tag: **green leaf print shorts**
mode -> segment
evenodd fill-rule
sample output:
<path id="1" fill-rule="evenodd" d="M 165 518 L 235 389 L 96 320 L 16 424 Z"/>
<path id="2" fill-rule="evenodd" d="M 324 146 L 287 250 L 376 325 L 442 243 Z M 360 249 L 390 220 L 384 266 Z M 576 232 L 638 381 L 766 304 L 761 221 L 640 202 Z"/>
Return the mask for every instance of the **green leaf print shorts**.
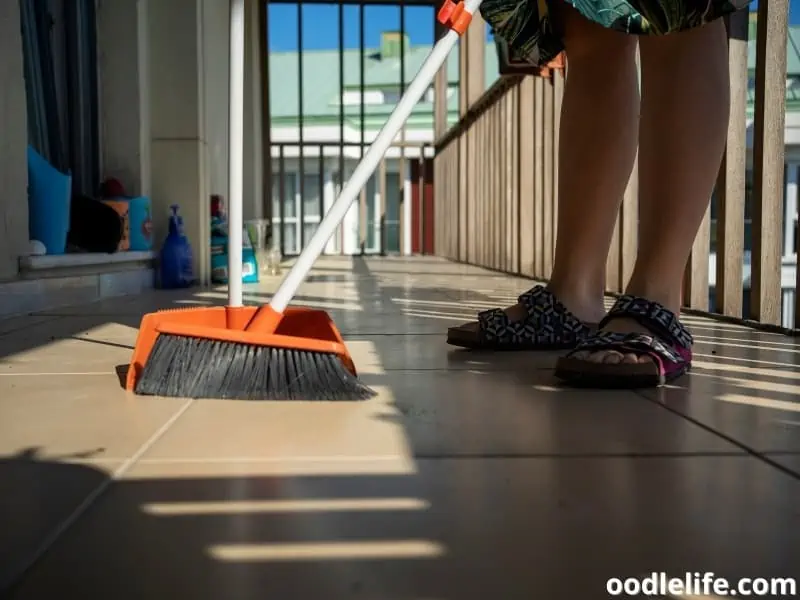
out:
<path id="1" fill-rule="evenodd" d="M 564 50 L 564 46 L 549 17 L 551 8 L 558 2 L 566 2 L 590 20 L 605 27 L 635 35 L 662 35 L 696 27 L 743 8 L 752 0 L 484 0 L 480 12 L 492 29 L 494 35 L 504 39 L 516 59 L 523 60 L 538 66 L 547 63 Z"/>

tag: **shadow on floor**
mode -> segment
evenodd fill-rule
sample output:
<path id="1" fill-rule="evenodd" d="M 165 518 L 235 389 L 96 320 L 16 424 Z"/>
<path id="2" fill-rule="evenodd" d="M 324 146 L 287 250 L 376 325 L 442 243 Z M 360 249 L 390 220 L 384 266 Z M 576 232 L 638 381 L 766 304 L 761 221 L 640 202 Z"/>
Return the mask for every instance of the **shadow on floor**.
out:
<path id="1" fill-rule="evenodd" d="M 731 577 L 785 577 L 797 575 L 796 557 L 800 542 L 794 534 L 800 521 L 796 501 L 799 483 L 746 458 L 639 461 L 601 459 L 516 462 L 499 469 L 466 461 L 425 461 L 409 474 L 255 475 L 162 478 L 155 475 L 116 481 L 54 546 L 29 576 L 0 592 L 7 600 L 37 600 L 61 597 L 126 600 L 189 598 L 196 600 L 287 598 L 337 600 L 346 598 L 451 600 L 604 598 L 607 578 L 640 577 L 657 570 L 677 576 L 696 571 Z M 104 483 L 108 475 L 89 466 L 13 457 L 0 460 L 0 482 L 13 481 L 20 501 L 46 503 L 47 495 Z M 683 487 L 698 477 L 705 478 L 704 490 Z M 758 519 L 742 518 L 757 511 Z M 737 486 L 744 476 L 749 485 Z"/>

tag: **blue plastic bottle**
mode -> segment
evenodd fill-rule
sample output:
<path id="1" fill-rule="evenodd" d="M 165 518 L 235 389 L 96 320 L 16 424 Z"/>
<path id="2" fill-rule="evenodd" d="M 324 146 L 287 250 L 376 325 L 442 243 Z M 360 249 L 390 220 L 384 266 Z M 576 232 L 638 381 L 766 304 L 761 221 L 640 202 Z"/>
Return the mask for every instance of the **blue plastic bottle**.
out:
<path id="1" fill-rule="evenodd" d="M 160 252 L 160 284 L 163 289 L 172 289 L 190 287 L 194 281 L 192 264 L 193 260 L 191 247 L 188 240 L 183 231 L 183 220 L 178 214 L 178 205 L 171 206 L 172 214 L 169 220 L 169 231 L 164 243 Z"/>

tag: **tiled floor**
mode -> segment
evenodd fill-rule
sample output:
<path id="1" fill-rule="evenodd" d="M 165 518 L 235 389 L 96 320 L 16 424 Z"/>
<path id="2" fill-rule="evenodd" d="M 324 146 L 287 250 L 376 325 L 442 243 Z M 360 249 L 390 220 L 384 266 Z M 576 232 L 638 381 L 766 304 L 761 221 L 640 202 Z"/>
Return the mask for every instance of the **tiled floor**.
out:
<path id="1" fill-rule="evenodd" d="M 345 336 L 363 379 L 380 393 L 367 403 L 316 404 L 239 402 L 131 397 L 121 390 L 116 369 L 128 361 L 141 313 L 161 307 L 224 302 L 224 292 L 159 293 L 0 322 L 0 596 L 22 600 L 66 597 L 126 600 L 353 599 L 486 600 L 608 598 L 605 580 L 664 571 L 671 575 L 710 571 L 725 577 L 800 577 L 800 344 L 791 339 L 689 317 L 697 340 L 695 373 L 670 388 L 642 393 L 578 391 L 557 387 L 551 373 L 555 354 L 486 354 L 457 351 L 444 344 L 445 327 L 470 319 L 477 310 L 510 302 L 529 282 L 432 259 L 324 259 L 296 302 L 329 310 Z M 267 300 L 270 285 L 245 290 L 250 301 Z"/>

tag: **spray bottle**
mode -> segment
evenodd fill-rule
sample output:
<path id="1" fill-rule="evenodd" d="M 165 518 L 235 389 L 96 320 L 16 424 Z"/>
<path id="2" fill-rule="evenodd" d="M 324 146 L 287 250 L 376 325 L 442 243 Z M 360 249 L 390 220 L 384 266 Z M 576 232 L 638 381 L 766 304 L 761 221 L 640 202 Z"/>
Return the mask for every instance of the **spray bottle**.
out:
<path id="1" fill-rule="evenodd" d="M 179 205 L 171 205 L 171 213 L 169 220 L 169 231 L 161 250 L 159 263 L 160 287 L 164 289 L 173 289 L 189 287 L 194 283 L 193 269 L 192 265 L 193 261 L 192 249 L 187 238 L 184 233 L 182 217 L 178 215 Z"/>

